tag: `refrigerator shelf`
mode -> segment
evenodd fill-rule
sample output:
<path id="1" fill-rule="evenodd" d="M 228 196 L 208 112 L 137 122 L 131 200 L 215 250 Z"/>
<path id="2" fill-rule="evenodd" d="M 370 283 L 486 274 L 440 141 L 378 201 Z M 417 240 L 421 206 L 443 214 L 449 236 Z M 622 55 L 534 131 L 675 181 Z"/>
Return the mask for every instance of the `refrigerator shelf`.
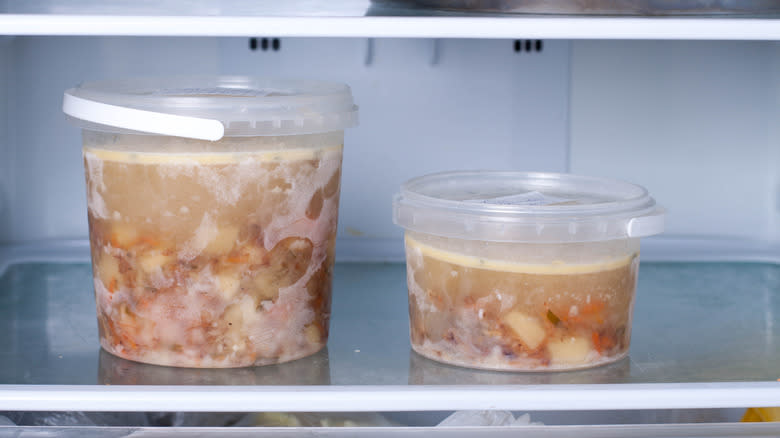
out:
<path id="1" fill-rule="evenodd" d="M 162 2 L 140 2 L 128 0 L 106 2 L 94 1 L 40 0 L 36 1 L 0 3 L 0 35 L 120 35 L 143 36 L 257 36 L 258 32 L 265 36 L 284 37 L 469 38 L 592 39 L 775 40 L 780 40 L 780 18 L 777 14 L 747 15 L 712 14 L 665 17 L 501 14 L 468 12 L 452 12 L 416 7 L 413 2 L 399 2 L 356 0 L 319 1 L 293 0 L 283 2 L 232 0 L 201 2 L 174 0 Z"/>
<path id="2" fill-rule="evenodd" d="M 777 249 L 757 243 L 649 239 L 643 250 L 630 357 L 612 365 L 583 371 L 551 373 L 508 373 L 480 371 L 443 365 L 414 354 L 409 347 L 405 268 L 401 263 L 338 263 L 335 272 L 332 326 L 328 349 L 309 358 L 276 366 L 220 370 L 179 369 L 140 364 L 110 356 L 98 347 L 91 274 L 86 243 L 0 247 L 0 410 L 185 411 L 433 411 L 473 409 L 571 410 L 708 408 L 780 405 L 780 326 L 775 323 L 780 312 L 780 266 Z"/>

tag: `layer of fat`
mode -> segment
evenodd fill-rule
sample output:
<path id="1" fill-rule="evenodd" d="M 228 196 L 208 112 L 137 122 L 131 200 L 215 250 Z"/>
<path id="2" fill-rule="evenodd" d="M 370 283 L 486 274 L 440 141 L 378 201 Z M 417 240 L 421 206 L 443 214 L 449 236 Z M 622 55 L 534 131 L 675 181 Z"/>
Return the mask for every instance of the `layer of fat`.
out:
<path id="1" fill-rule="evenodd" d="M 343 145 L 336 145 L 318 148 L 299 148 L 233 152 L 229 151 L 221 152 L 183 153 L 185 152 L 157 153 L 111 150 L 92 147 L 85 147 L 84 152 L 104 161 L 111 161 L 135 164 L 178 164 L 182 163 L 203 164 L 227 164 L 240 162 L 248 158 L 258 161 L 266 161 L 270 162 L 287 161 L 312 160 L 320 157 L 324 154 L 342 151 Z"/>
<path id="2" fill-rule="evenodd" d="M 467 267 L 497 271 L 533 274 L 563 275 L 570 274 L 581 274 L 613 270 L 630 264 L 636 254 L 611 259 L 603 260 L 593 263 L 568 263 L 556 261 L 546 264 L 530 264 L 518 262 L 490 259 L 458 253 L 433 247 L 422 243 L 406 235 L 405 241 L 407 250 L 417 250 L 422 254 L 442 261 Z"/>

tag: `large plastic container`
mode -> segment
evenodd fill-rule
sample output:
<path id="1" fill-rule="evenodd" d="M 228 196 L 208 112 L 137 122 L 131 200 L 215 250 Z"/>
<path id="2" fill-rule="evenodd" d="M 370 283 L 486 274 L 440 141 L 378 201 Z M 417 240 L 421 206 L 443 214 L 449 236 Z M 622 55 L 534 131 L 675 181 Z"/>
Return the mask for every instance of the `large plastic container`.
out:
<path id="1" fill-rule="evenodd" d="M 411 343 L 415 352 L 434 360 L 467 367 L 502 370 L 539 371 L 579 369 L 617 361 L 628 353 L 639 258 L 639 238 L 663 232 L 664 213 L 642 187 L 620 181 L 562 174 L 505 172 L 451 172 L 423 176 L 404 183 L 394 201 L 394 222 L 405 228 Z"/>
<path id="2" fill-rule="evenodd" d="M 313 354 L 327 344 L 344 131 L 356 123 L 356 108 L 347 85 L 321 82 L 268 80 L 243 77 L 181 78 L 141 79 L 87 83 L 66 91 L 62 110 L 83 128 L 89 223 L 100 343 L 108 352 L 127 359 L 154 364 L 190 367 L 235 367 L 280 363 Z"/>

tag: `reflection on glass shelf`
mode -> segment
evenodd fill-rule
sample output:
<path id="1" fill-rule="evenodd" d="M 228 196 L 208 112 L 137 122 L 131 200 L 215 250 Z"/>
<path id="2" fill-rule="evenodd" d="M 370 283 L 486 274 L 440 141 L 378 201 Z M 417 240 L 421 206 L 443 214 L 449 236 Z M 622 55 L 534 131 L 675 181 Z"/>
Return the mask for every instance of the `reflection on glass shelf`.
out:
<path id="1" fill-rule="evenodd" d="M 628 381 L 630 374 L 630 358 L 625 358 L 615 363 L 586 370 L 563 372 L 534 372 L 518 373 L 469 369 L 437 362 L 410 351 L 409 385 L 446 385 L 455 382 L 464 385 L 527 385 L 550 384 L 579 384 L 618 383 L 622 381 Z"/>
<path id="2" fill-rule="evenodd" d="M 780 266 L 766 263 L 652 263 L 641 266 L 630 357 L 637 368 L 637 375 L 652 381 L 666 381 L 672 371 L 676 382 L 777 380 L 780 376 L 777 366 L 780 361 L 780 326 L 774 323 L 780 312 Z"/>
<path id="3" fill-rule="evenodd" d="M 95 384 L 97 373 L 95 355 L 97 351 L 97 331 L 92 288 L 92 272 L 89 264 L 25 264 L 10 266 L 0 278 L 0 359 L 4 363 L 0 370 L 0 383 L 12 383 Z"/>
<path id="4" fill-rule="evenodd" d="M 249 386 L 264 385 L 330 385 L 330 374 L 327 348 L 311 356 L 283 364 L 244 368 L 214 369 L 177 368 L 138 363 L 114 356 L 102 349 L 99 351 L 98 383 L 106 385 L 245 385 Z"/>

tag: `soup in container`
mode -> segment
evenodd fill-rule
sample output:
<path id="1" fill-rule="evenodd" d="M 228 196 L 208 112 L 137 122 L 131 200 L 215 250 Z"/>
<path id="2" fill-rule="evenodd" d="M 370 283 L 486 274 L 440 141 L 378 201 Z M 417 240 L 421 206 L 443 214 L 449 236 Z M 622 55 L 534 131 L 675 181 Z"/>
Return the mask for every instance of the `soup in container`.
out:
<path id="1" fill-rule="evenodd" d="M 311 355 L 324 347 L 328 338 L 332 274 L 337 223 L 344 129 L 356 125 L 357 111 L 348 85 L 313 81 L 271 80 L 246 77 L 182 77 L 165 79 L 136 79 L 86 83 L 65 92 L 63 111 L 82 129 L 90 238 L 100 343 L 105 350 L 122 358 L 159 365 L 206 368 L 238 367 L 280 363 Z"/>
<path id="2" fill-rule="evenodd" d="M 640 238 L 663 232 L 664 212 L 643 187 L 621 181 L 567 174 L 477 171 L 439 173 L 406 181 L 394 201 L 394 222 L 405 229 L 411 346 L 418 354 L 441 362 L 473 368 L 522 371 L 547 371 L 580 369 L 615 362 L 628 354 L 639 261 Z"/>

